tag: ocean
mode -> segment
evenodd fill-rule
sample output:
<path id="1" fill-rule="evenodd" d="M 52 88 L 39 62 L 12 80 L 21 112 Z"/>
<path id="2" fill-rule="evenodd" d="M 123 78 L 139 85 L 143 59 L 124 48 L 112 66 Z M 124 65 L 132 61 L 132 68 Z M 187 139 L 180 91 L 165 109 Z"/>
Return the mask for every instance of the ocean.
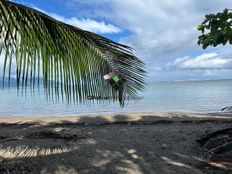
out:
<path id="1" fill-rule="evenodd" d="M 139 95 L 139 99 L 135 102 L 131 101 L 126 101 L 124 108 L 120 108 L 118 103 L 90 104 L 79 106 L 72 104 L 68 105 L 67 103 L 47 101 L 42 89 L 40 93 L 35 92 L 33 95 L 29 92 L 25 95 L 18 95 L 16 87 L 6 88 L 0 91 L 0 116 L 56 116 L 86 114 L 95 113 L 93 114 L 108 113 L 141 112 L 194 112 L 201 113 L 220 112 L 221 108 L 232 105 L 232 80 L 219 80 L 215 81 L 193 81 L 171 82 L 159 82 L 149 83 L 145 90 Z"/>

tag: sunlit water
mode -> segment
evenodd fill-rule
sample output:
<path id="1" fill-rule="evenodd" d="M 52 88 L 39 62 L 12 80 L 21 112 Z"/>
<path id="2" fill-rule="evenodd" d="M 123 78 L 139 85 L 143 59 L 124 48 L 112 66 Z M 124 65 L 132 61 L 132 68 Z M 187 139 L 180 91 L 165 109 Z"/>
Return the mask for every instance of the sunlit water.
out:
<path id="1" fill-rule="evenodd" d="M 152 83 L 148 85 L 144 92 L 139 96 L 144 98 L 135 102 L 126 102 L 125 107 L 121 109 L 118 103 L 92 104 L 93 105 L 88 104 L 84 106 L 69 105 L 61 102 L 57 103 L 51 102 L 47 102 L 42 89 L 40 93 L 35 92 L 33 96 L 29 91 L 26 97 L 23 95 L 17 94 L 17 90 L 13 87 L 9 89 L 0 90 L 0 116 L 30 116 L 35 115 L 46 116 L 57 115 L 55 116 L 68 115 L 73 115 L 94 113 L 121 112 L 152 112 L 175 111 L 200 112 L 204 113 L 211 112 L 219 112 L 221 108 L 228 105 L 232 105 L 232 80 L 223 80 L 219 81 L 206 81 L 184 82 L 162 82 Z"/>

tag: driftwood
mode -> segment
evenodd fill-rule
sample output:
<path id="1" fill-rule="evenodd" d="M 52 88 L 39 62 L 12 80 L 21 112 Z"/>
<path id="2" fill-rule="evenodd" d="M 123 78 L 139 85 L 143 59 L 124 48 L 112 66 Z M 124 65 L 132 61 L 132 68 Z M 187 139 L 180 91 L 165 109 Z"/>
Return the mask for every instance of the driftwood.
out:
<path id="1" fill-rule="evenodd" d="M 223 153 L 223 152 L 232 151 L 232 128 L 226 128 L 228 129 L 224 129 L 214 132 L 210 133 L 203 136 L 199 139 L 198 139 L 195 141 L 199 144 L 198 145 L 204 148 L 208 151 L 208 154 Z"/>
<path id="2" fill-rule="evenodd" d="M 222 107 L 221 111 L 228 112 L 232 112 L 232 106 L 227 106 L 223 108 Z"/>
<path id="3" fill-rule="evenodd" d="M 205 135 L 196 140 L 197 144 L 201 147 L 205 149 L 207 151 L 203 158 L 203 162 L 210 166 L 220 168 L 226 170 L 232 170 L 232 128 L 226 128 L 228 129 L 224 129 L 213 132 Z"/>
<path id="4" fill-rule="evenodd" d="M 232 141 L 228 142 L 216 147 L 217 148 L 214 148 L 208 151 L 208 153 L 212 154 L 221 153 L 228 151 L 232 151 Z"/>
<path id="5" fill-rule="evenodd" d="M 215 138 L 219 136 L 226 135 L 227 135 L 232 138 L 232 128 L 226 128 L 228 129 L 223 129 L 207 134 L 203 136 L 196 140 L 196 141 L 198 144 L 198 145 L 203 147 L 207 142 L 208 141 L 213 138 Z"/>

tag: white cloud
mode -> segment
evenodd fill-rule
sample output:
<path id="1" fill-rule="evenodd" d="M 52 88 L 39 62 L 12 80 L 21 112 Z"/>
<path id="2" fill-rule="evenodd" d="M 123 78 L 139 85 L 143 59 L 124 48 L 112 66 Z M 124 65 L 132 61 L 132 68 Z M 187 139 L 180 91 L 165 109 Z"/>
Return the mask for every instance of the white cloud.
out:
<path id="1" fill-rule="evenodd" d="M 121 31 L 121 29 L 111 24 L 108 24 L 103 21 L 100 22 L 98 21 L 87 18 L 88 19 L 78 19 L 74 17 L 68 18 L 66 18 L 62 16 L 52 13 L 50 13 L 51 16 L 60 21 L 77 27 L 82 29 L 85 30 L 93 32 L 102 34 L 109 33 L 111 34 L 116 33 L 120 33 Z"/>
<path id="2" fill-rule="evenodd" d="M 174 62 L 170 63 L 167 63 L 166 67 L 169 69 L 171 68 L 188 69 L 232 69 L 232 59 L 230 59 L 222 58 L 219 54 L 215 53 L 207 53 L 194 57 L 184 56 L 186 57 L 177 58 Z"/>
<path id="3" fill-rule="evenodd" d="M 113 34 L 122 32 L 122 30 L 118 27 L 112 24 L 107 23 L 103 21 L 99 21 L 93 20 L 89 18 L 83 18 L 79 19 L 75 17 L 67 18 L 63 16 L 59 15 L 55 13 L 51 13 L 43 10 L 37 7 L 33 6 L 33 8 L 46 14 L 56 19 L 57 20 L 67 24 L 72 25 L 76 27 L 81 28 L 81 29 L 93 32 L 101 34 L 108 34 L 106 33 Z"/>
<path id="4" fill-rule="evenodd" d="M 67 20 L 67 24 L 68 23 L 75 26 L 79 26 L 79 28 L 83 28 L 82 29 L 98 33 L 112 33 L 110 34 L 115 33 L 120 33 L 121 31 L 121 29 L 111 24 L 107 24 L 104 22 L 99 22 L 94 20 L 88 19 L 83 19 L 79 20 L 75 18 L 71 18 Z"/>
<path id="5" fill-rule="evenodd" d="M 213 13 L 222 11 L 225 8 L 232 6 L 232 1 L 224 0 L 207 0 L 203 1 L 189 0 L 164 0 L 160 1 L 156 0 L 128 0 L 124 1 L 118 0 L 105 0 L 101 1 L 91 0 L 69 0 L 67 3 L 72 11 L 76 11 L 76 15 L 80 14 L 84 16 L 99 18 L 104 18 L 108 21 L 113 21 L 114 23 L 125 31 L 130 31 L 131 34 L 121 39 L 120 41 L 133 47 L 136 51 L 136 55 L 146 62 L 149 74 L 153 80 L 172 80 L 185 78 L 188 79 L 200 79 L 202 75 L 208 68 L 211 69 L 230 68 L 231 62 L 225 54 L 221 54 L 222 47 L 212 48 L 205 51 L 199 46 L 197 44 L 197 40 L 200 33 L 196 29 L 199 24 L 203 21 L 205 14 Z M 174 66 L 181 72 L 174 72 L 170 68 L 169 72 L 164 68 L 168 62 L 173 63 L 177 57 L 185 57 L 188 56 L 189 61 L 183 60 L 182 65 Z M 232 77 L 232 71 L 219 71 L 217 77 L 225 78 L 225 72 L 226 72 Z M 212 57 L 205 58 L 202 54 L 210 52 L 213 53 L 217 52 L 219 54 Z M 185 76 L 184 69 L 188 69 L 189 74 L 192 68 L 191 76 Z M 80 9 L 79 6 L 87 8 Z M 195 57 L 188 55 L 196 55 Z M 229 48 L 225 50 L 232 50 Z"/>

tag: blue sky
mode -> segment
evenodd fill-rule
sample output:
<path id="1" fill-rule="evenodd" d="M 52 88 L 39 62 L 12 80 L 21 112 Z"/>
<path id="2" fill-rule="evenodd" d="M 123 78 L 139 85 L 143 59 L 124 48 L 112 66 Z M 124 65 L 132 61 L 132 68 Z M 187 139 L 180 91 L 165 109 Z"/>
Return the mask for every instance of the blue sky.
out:
<path id="1" fill-rule="evenodd" d="M 129 45 L 135 49 L 135 54 L 146 63 L 149 74 L 149 81 L 193 80 L 227 79 L 231 79 L 232 75 L 232 46 L 222 46 L 215 48 L 210 48 L 204 51 L 197 43 L 197 38 L 200 33 L 196 29 L 198 24 L 202 22 L 206 13 L 213 13 L 221 11 L 225 8 L 232 8 L 232 1 L 226 0 L 206 0 L 202 1 L 190 0 L 124 0 L 45 0 L 17 0 L 21 3 L 38 9 L 54 17 L 59 20 L 110 38 L 116 41 Z"/>

